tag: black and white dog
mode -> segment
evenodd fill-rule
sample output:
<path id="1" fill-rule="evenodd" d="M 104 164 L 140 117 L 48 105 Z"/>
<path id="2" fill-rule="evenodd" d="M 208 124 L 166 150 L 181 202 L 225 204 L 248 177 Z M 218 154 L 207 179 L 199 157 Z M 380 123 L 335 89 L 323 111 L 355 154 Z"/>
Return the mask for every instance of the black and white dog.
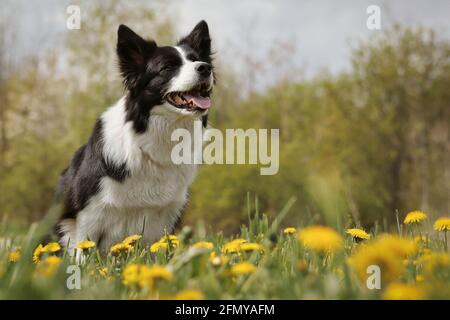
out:
<path id="1" fill-rule="evenodd" d="M 167 232 L 172 232 L 187 201 L 188 190 L 196 175 L 196 164 L 175 165 L 171 160 L 171 151 L 176 142 L 171 142 L 171 133 L 178 127 L 193 131 L 194 121 L 201 120 L 206 127 L 206 115 L 211 105 L 210 96 L 214 81 L 209 31 L 206 21 L 200 21 L 189 35 L 181 39 L 176 46 L 158 46 L 154 41 L 145 40 L 122 24 L 118 30 L 117 53 L 126 93 L 117 103 L 106 110 L 97 121 L 89 141 L 75 152 L 68 168 L 61 174 L 57 188 L 57 199 L 63 200 L 64 212 L 57 226 L 60 243 L 68 246 L 69 252 L 73 252 L 77 243 L 88 239 L 96 242 L 99 249 L 106 254 L 111 245 L 122 241 L 127 235 L 140 234 L 145 243 L 154 242 Z"/>

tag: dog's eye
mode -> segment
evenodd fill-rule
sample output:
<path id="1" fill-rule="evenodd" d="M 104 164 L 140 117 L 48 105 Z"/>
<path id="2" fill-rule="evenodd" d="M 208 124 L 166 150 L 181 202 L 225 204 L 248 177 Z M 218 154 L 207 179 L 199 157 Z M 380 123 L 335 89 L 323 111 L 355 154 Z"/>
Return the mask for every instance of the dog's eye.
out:
<path id="1" fill-rule="evenodd" d="M 194 53 L 191 53 L 187 54 L 186 58 L 189 60 L 194 62 L 199 60 L 199 58 Z"/>
<path id="2" fill-rule="evenodd" d="M 177 66 L 174 64 L 168 63 L 166 64 L 162 67 L 160 71 L 168 71 L 172 70 Z"/>

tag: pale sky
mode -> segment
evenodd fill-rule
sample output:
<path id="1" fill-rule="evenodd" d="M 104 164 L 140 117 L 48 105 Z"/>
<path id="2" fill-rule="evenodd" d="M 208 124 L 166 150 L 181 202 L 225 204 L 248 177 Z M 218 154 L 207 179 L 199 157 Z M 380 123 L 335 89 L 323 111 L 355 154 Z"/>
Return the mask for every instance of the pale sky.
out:
<path id="1" fill-rule="evenodd" d="M 218 53 L 219 59 L 239 71 L 244 69 L 239 66 L 237 57 L 245 55 L 263 61 L 274 44 L 288 46 L 292 51 L 286 51 L 283 46 L 279 51 L 283 55 L 282 59 L 289 59 L 289 65 L 301 67 L 307 76 L 311 76 L 324 69 L 334 73 L 347 68 L 349 64 L 350 44 L 357 40 L 366 39 L 374 35 L 377 31 L 368 30 L 366 26 L 367 13 L 366 8 L 371 4 L 380 5 L 382 28 L 386 28 L 394 22 L 412 26 L 426 26 L 436 28 L 442 36 L 450 38 L 450 1 L 404 0 L 379 1 L 371 0 L 271 0 L 172 0 L 167 2 L 170 7 L 169 11 L 175 18 L 175 26 L 181 36 L 189 31 L 199 20 L 204 19 L 208 22 L 215 49 Z M 18 27 L 15 31 L 14 43 L 19 55 L 32 51 L 40 52 L 58 43 L 58 34 L 65 31 L 66 7 L 72 1 L 44 0 L 0 0 L 1 6 L 14 4 L 14 16 L 9 15 L 6 19 L 13 19 Z M 267 68 L 275 73 L 278 65 L 273 65 Z M 5 20 L 4 13 L 0 14 L 0 19 Z"/>

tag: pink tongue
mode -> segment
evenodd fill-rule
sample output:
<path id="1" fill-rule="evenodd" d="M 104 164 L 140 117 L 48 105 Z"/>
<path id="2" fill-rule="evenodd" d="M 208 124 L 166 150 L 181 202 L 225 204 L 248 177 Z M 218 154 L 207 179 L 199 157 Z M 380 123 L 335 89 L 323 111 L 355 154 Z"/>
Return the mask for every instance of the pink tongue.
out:
<path id="1" fill-rule="evenodd" d="M 201 95 L 183 94 L 184 98 L 189 102 L 191 101 L 198 107 L 202 109 L 207 109 L 211 107 L 211 102 L 209 97 L 202 97 Z"/>

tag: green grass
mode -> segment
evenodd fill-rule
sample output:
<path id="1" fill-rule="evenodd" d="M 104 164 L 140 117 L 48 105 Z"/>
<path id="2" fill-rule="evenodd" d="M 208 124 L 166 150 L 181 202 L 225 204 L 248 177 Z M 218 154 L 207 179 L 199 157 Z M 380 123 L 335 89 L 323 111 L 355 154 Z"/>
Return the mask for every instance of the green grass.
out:
<path id="1" fill-rule="evenodd" d="M 167 250 L 151 254 L 148 245 L 144 246 L 138 241 L 130 252 L 117 255 L 101 256 L 94 248 L 86 253 L 86 262 L 80 266 L 81 289 L 69 290 L 66 284 L 68 277 L 67 268 L 75 263 L 74 259 L 61 249 L 61 263 L 53 268 L 46 266 L 46 252 L 41 257 L 41 262 L 36 264 L 32 262 L 33 251 L 41 235 L 45 233 L 53 219 L 49 218 L 39 224 L 34 224 L 25 233 L 12 239 L 13 247 L 0 252 L 0 299 L 172 299 L 185 290 L 195 290 L 196 294 L 206 299 L 380 299 L 389 297 L 450 299 L 450 258 L 443 240 L 443 233 L 421 231 L 420 225 L 416 228 L 402 228 L 399 222 L 398 230 L 409 244 L 415 244 L 414 250 L 404 255 L 390 255 L 379 239 L 381 231 L 372 232 L 369 242 L 356 242 L 342 230 L 335 230 L 343 240 L 342 248 L 326 254 L 312 249 L 299 241 L 296 234 L 284 234 L 281 222 L 295 200 L 291 200 L 273 221 L 256 210 L 249 213 L 249 222 L 241 227 L 240 233 L 233 237 L 225 237 L 220 233 L 208 232 L 201 226 L 195 228 L 185 227 L 177 234 L 178 244 L 170 243 Z M 375 248 L 375 255 L 383 257 L 390 263 L 401 268 L 395 278 L 385 282 L 384 273 L 390 273 L 386 265 L 382 265 L 383 282 L 380 290 L 369 290 L 354 265 L 348 263 L 349 258 L 360 252 L 360 265 L 369 257 L 370 248 Z M 137 264 L 147 271 L 154 265 L 161 265 L 172 275 L 170 279 L 159 279 L 150 277 L 154 281 L 124 284 L 124 269 L 131 264 Z M 235 237 L 260 245 L 265 249 L 245 252 L 239 249 L 237 253 L 223 253 L 224 243 L 229 243 Z M 233 274 L 233 266 L 246 261 L 256 266 L 256 271 L 243 275 Z M 9 262 L 9 254 L 14 247 L 20 247 L 21 257 L 17 262 Z M 213 242 L 213 249 L 193 248 L 193 244 L 199 241 Z M 224 263 L 211 259 L 211 251 L 217 256 L 226 257 Z M 420 232 L 426 240 L 417 243 L 413 240 Z M 390 239 L 388 245 L 397 248 L 397 238 Z M 12 236 L 4 226 L 1 233 L 6 237 Z M 107 268 L 106 274 L 99 273 L 102 268 Z M 137 281 L 143 277 L 145 271 L 141 271 Z M 300 232 L 305 226 L 296 226 Z"/>

